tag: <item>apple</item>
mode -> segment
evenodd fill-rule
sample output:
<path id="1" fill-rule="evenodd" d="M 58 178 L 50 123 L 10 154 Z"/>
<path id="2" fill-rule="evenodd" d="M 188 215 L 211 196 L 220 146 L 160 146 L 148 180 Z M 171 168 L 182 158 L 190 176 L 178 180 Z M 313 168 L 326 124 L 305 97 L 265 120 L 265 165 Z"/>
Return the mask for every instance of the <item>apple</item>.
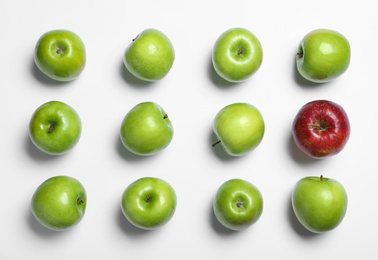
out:
<path id="1" fill-rule="evenodd" d="M 251 183 L 245 180 L 239 179 L 231 179 L 222 184 L 217 190 L 213 205 L 214 214 L 219 222 L 225 227 L 232 230 L 239 231 L 248 227 L 255 223 L 261 216 L 263 209 L 263 199 L 261 194 L 257 187 L 256 187 Z"/>
<path id="2" fill-rule="evenodd" d="M 173 126 L 165 111 L 157 104 L 153 102 L 144 102 L 138 104 L 127 113 L 122 122 L 120 132 L 120 137 L 123 144 L 129 151 L 135 154 L 143 156 L 147 156 L 155 154 L 167 147 L 171 141 L 173 136 Z"/>
<path id="3" fill-rule="evenodd" d="M 46 103 L 45 103 L 36 109 L 31 118 L 29 125 L 29 135 L 34 145 L 40 150 L 48 154 L 55 155 L 59 155 L 65 153 L 74 147 L 79 140 L 81 133 L 81 121 L 76 111 L 68 105 L 59 101 L 51 101 Z"/>
<path id="4" fill-rule="evenodd" d="M 124 63 L 129 72 L 137 78 L 147 81 L 156 81 L 165 77 L 172 67 L 175 57 L 174 47 L 169 39 L 165 34 L 158 30 L 150 28 L 143 31 L 135 37 L 126 49 L 124 57 Z"/>
<path id="5" fill-rule="evenodd" d="M 313 31 L 312 31 L 305 36 L 300 43 L 296 58 L 297 68 L 300 74 L 306 79 L 312 82 L 319 83 L 327 82 L 335 79 L 345 72 L 349 66 L 351 55 L 350 45 L 347 39 L 341 33 L 327 29 L 318 29 Z"/>
<path id="6" fill-rule="evenodd" d="M 87 202 L 87 198 L 85 190 L 83 186 L 79 181 L 72 177 L 66 176 L 56 176 L 50 178 L 45 181 L 37 188 L 32 197 L 31 206 L 32 212 L 36 219 L 44 226 L 52 230 L 59 231 L 67 230 L 80 222 L 83 217 L 84 216 Z"/>
<path id="7" fill-rule="evenodd" d="M 177 202 L 176 194 L 172 186 L 162 179 L 151 177 L 145 177 L 137 180 L 129 185 L 124 191 L 122 195 L 121 209 L 127 220 L 136 227 L 147 230 L 157 229 L 167 223 L 173 216 L 176 208 Z"/>
<path id="8" fill-rule="evenodd" d="M 305 177 L 298 181 L 294 188 L 292 195 L 292 206 L 295 214 L 301 224 L 308 230 L 315 233 L 320 233 L 332 230 L 338 226 L 342 221 L 346 213 L 348 200 L 347 198 L 347 194 L 344 188 L 338 181 L 321 176 L 319 177 Z"/>
<path id="9" fill-rule="evenodd" d="M 66 30 L 53 30 L 48 32 L 47 32 L 40 37 L 35 47 L 34 58 L 35 63 L 39 70 L 49 77 L 55 80 L 64 82 L 71 81 L 79 76 L 84 69 L 86 62 L 86 54 L 85 47 L 80 37 L 73 32 Z"/>
<path id="10" fill-rule="evenodd" d="M 218 143 L 220 143 L 227 154 L 234 156 L 242 156 L 256 148 L 260 143 L 264 135 L 265 127 L 263 117 L 257 108 L 247 103 L 234 103 L 222 108 L 217 114 L 214 120 L 213 126 L 213 130 L 219 141 L 212 145 L 214 146 Z"/>
<path id="11" fill-rule="evenodd" d="M 224 79 L 230 82 L 240 82 L 245 80 L 255 73 L 259 68 L 261 66 L 263 55 L 262 47 L 257 37 L 253 33 L 246 29 L 242 28 L 233 28 L 226 31 L 217 39 L 213 48 L 212 61 L 215 71 Z"/>
<path id="12" fill-rule="evenodd" d="M 350 125 L 348 117 L 344 109 L 339 105 L 333 102 L 326 100 L 316 100 L 306 104 L 300 109 L 295 117 L 292 128 L 292 132 L 293 138 L 297 147 L 310 157 L 317 159 L 326 158 L 337 154 L 345 147 L 350 135 Z"/>

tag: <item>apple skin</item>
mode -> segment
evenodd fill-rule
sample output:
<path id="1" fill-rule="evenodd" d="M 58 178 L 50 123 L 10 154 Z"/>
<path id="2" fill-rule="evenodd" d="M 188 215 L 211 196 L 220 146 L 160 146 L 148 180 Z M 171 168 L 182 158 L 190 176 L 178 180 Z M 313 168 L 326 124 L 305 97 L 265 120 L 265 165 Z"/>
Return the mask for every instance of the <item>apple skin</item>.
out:
<path id="1" fill-rule="evenodd" d="M 42 72 L 47 76 L 57 81 L 65 82 L 73 80 L 79 76 L 84 69 L 86 64 L 86 54 L 85 47 L 80 37 L 76 34 L 67 30 L 53 30 L 48 32 L 47 32 L 40 37 L 35 47 L 34 56 L 34 60 L 36 65 L 39 69 Z"/>
<path id="2" fill-rule="evenodd" d="M 257 37 L 253 33 L 246 29 L 242 28 L 233 28 L 224 32 L 217 40 L 213 48 L 212 61 L 214 68 L 220 77 L 230 82 L 240 82 L 245 80 L 255 73 L 261 65 L 263 57 L 262 47 Z"/>
<path id="3" fill-rule="evenodd" d="M 135 154 L 143 156 L 149 156 L 159 152 L 168 146 L 172 139 L 174 134 L 172 123 L 163 109 L 157 104 L 153 102 L 144 102 L 135 106 L 127 113 L 122 122 L 120 132 L 120 137 L 123 144 L 129 151 Z"/>
<path id="4" fill-rule="evenodd" d="M 312 82 L 319 83 L 327 82 L 335 79 L 345 72 L 349 66 L 351 55 L 351 49 L 348 40 L 341 34 L 335 31 L 327 29 L 317 29 L 307 34 L 301 41 L 296 58 L 298 72 L 306 79 Z"/>
<path id="5" fill-rule="evenodd" d="M 347 194 L 343 186 L 338 181 L 320 176 L 321 177 L 305 177 L 298 181 L 294 188 L 292 195 L 292 206 L 295 214 L 301 224 L 308 230 L 314 233 L 320 233 L 329 231 L 337 227 L 342 221 L 346 213 L 348 201 Z"/>
<path id="6" fill-rule="evenodd" d="M 213 130 L 224 150 L 228 154 L 232 156 L 243 156 L 257 147 L 260 143 L 264 135 L 265 130 L 265 126 L 263 118 L 261 114 L 257 108 L 247 103 L 234 103 L 222 108 L 217 114 L 214 120 L 213 126 Z"/>
<path id="7" fill-rule="evenodd" d="M 84 216 L 87 202 L 87 196 L 83 186 L 77 179 L 67 176 L 57 176 L 49 178 L 45 181 L 37 188 L 32 197 L 31 206 L 32 212 L 36 219 L 45 227 L 55 231 L 61 231 L 69 229 L 79 223 Z"/>
<path id="8" fill-rule="evenodd" d="M 38 107 L 32 116 L 29 125 L 29 135 L 34 145 L 40 150 L 51 155 L 58 155 L 66 153 L 74 147 L 79 141 L 81 133 L 81 121 L 79 116 L 73 108 L 63 102 L 57 101 L 50 101 Z"/>
<path id="9" fill-rule="evenodd" d="M 147 230 L 151 230 L 159 228 L 167 223 L 173 216 L 176 209 L 177 201 L 177 197 L 175 192 L 171 185 L 170 185 L 165 181 L 161 179 L 152 177 L 145 177 L 137 180 L 129 185 L 125 190 L 122 195 L 121 208 L 124 215 L 130 223 L 139 228 Z"/>
<path id="10" fill-rule="evenodd" d="M 156 29 L 151 28 L 143 31 L 134 39 L 126 49 L 124 57 L 124 63 L 129 72 L 137 78 L 147 81 L 156 81 L 165 77 L 172 67 L 175 57 L 174 47 L 168 37 L 160 31 Z"/>
<path id="11" fill-rule="evenodd" d="M 218 189 L 213 204 L 214 213 L 218 221 L 225 227 L 232 230 L 239 231 L 245 229 L 255 223 L 261 216 L 263 209 L 263 199 L 259 190 L 250 182 L 240 179 L 231 179 L 222 184 Z"/>
<path id="12" fill-rule="evenodd" d="M 315 100 L 304 105 L 298 112 L 293 122 L 292 131 L 293 138 L 298 148 L 311 158 L 318 159 L 323 159 L 338 154 L 346 145 L 350 135 L 350 125 L 348 117 L 344 109 L 339 105 L 331 101 L 325 100 Z"/>

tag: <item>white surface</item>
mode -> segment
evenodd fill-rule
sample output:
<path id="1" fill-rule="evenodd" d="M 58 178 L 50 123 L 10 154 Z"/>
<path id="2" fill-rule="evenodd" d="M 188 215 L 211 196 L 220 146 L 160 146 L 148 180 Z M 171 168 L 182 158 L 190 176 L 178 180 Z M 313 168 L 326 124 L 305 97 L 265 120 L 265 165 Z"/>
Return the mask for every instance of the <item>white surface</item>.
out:
<path id="1" fill-rule="evenodd" d="M 125 1 L 44 0 L 39 1 L 1 0 L 0 5 L 1 40 L 0 47 L 1 165 L 0 199 L 1 203 L 0 226 L 0 259 L 248 259 L 378 259 L 376 247 L 378 228 L 376 153 L 377 110 L 376 103 L 377 44 L 378 5 L 375 0 L 356 1 L 328 0 L 306 1 L 175 1 L 171 0 Z M 343 151 L 335 157 L 319 161 L 310 160 L 300 153 L 291 141 L 291 123 L 298 109 L 308 101 L 322 98 L 337 102 L 348 112 L 352 128 L 351 138 Z M 303 230 L 292 215 L 290 197 L 293 186 L 302 177 L 321 174 L 339 180 L 348 191 L 349 205 L 346 217 L 339 227 L 330 233 L 313 235 Z M 73 176 L 83 182 L 88 195 L 87 212 L 79 225 L 65 233 L 46 230 L 30 214 L 30 199 L 37 186 L 49 177 L 62 174 Z M 301 79 L 296 72 L 294 61 L 299 42 L 306 33 L 316 28 L 327 28 L 339 31 L 349 39 L 352 49 L 351 65 L 345 74 L 332 83 L 313 85 Z M 161 229 L 149 233 L 130 226 L 120 211 L 120 198 L 125 187 L 133 181 L 144 176 L 155 176 L 165 179 L 175 188 L 178 198 L 178 209 L 171 221 Z M 130 155 L 121 147 L 118 132 L 123 117 L 133 106 L 142 101 L 155 101 L 165 109 L 173 122 L 175 135 L 169 147 L 155 157 L 141 158 Z M 82 118 L 83 130 L 79 143 L 69 154 L 56 157 L 47 156 L 36 150 L 28 138 L 28 121 L 38 105 L 51 100 L 60 100 L 74 107 Z M 224 155 L 220 146 L 213 150 L 212 119 L 223 106 L 240 101 L 251 103 L 260 109 L 266 122 L 265 138 L 257 149 L 245 157 L 232 159 Z M 230 86 L 213 73 L 210 57 L 214 42 L 221 33 L 232 27 L 244 27 L 252 31 L 261 41 L 265 56 L 260 70 L 244 83 Z M 37 70 L 33 62 L 33 52 L 36 41 L 46 31 L 59 28 L 72 30 L 82 37 L 87 49 L 87 65 L 81 76 L 71 83 L 58 84 L 48 79 Z M 140 31 L 150 27 L 161 29 L 171 40 L 176 50 L 176 60 L 170 73 L 162 81 L 147 85 L 134 79 L 125 71 L 122 61 L 125 48 Z M 219 226 L 212 214 L 212 199 L 218 187 L 230 178 L 244 178 L 258 186 L 264 197 L 264 211 L 257 224 L 242 232 L 229 232 Z"/>

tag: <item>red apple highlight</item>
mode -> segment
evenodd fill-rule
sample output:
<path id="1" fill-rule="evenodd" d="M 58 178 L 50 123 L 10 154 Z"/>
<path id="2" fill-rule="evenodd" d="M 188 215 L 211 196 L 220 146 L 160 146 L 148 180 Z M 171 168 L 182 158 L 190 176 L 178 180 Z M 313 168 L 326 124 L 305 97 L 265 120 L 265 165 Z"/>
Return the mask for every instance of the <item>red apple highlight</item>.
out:
<path id="1" fill-rule="evenodd" d="M 341 106 L 333 102 L 325 100 L 315 100 L 304 105 L 297 114 L 293 123 L 292 132 L 294 140 L 299 149 L 303 151 L 307 155 L 313 158 L 318 159 L 324 158 L 335 155 L 343 149 L 349 139 L 350 133 L 350 126 L 347 114 Z"/>

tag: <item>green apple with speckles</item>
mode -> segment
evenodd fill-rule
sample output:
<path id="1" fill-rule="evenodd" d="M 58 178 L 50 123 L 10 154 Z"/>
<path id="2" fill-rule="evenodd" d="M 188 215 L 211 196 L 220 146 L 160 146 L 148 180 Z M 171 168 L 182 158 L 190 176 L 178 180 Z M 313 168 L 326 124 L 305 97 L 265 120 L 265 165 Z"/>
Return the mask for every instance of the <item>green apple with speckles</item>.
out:
<path id="1" fill-rule="evenodd" d="M 226 153 L 232 156 L 242 156 L 254 150 L 261 142 L 265 131 L 265 124 L 262 116 L 259 110 L 255 107 L 247 103 L 234 103 L 223 108 L 218 112 L 214 120 L 213 126 L 213 130 L 219 141 L 212 145 L 214 146 L 219 143 L 221 144 Z"/>
<path id="2" fill-rule="evenodd" d="M 78 35 L 68 30 L 52 30 L 42 35 L 37 42 L 34 53 L 34 60 L 36 65 L 39 69 L 42 72 L 47 76 L 57 81 L 63 81 L 61 82 L 71 81 L 79 76 L 85 68 L 86 60 L 86 53 L 84 44 Z"/>
<path id="3" fill-rule="evenodd" d="M 160 105 L 154 102 L 143 102 L 138 104 L 127 113 L 122 122 L 120 132 L 120 137 L 123 145 L 132 153 L 143 156 L 149 156 L 157 153 L 161 151 L 169 145 L 173 137 L 173 133 L 174 133 L 172 124 L 167 114 Z"/>
<path id="4" fill-rule="evenodd" d="M 342 221 L 346 213 L 348 201 L 347 194 L 341 183 L 333 179 L 321 177 L 307 177 L 303 178 L 296 183 L 292 196 L 292 206 L 295 214 L 301 224 L 308 230 L 315 233 L 320 233 L 332 230 L 338 226 Z"/>
<path id="5" fill-rule="evenodd" d="M 31 117 L 29 125 L 29 135 L 34 145 L 40 150 L 51 155 L 58 155 L 63 154 L 69 151 L 78 143 L 81 133 L 81 121 L 79 116 L 73 108 L 65 103 L 58 101 L 50 101 L 38 107 Z"/>
<path id="6" fill-rule="evenodd" d="M 248 181 L 240 179 L 231 179 L 222 184 L 218 189 L 213 203 L 213 208 L 214 214 L 219 222 L 225 227 L 232 230 L 239 231 L 247 228 L 257 222 L 261 215 L 263 210 L 263 198 L 257 187 Z"/>
<path id="7" fill-rule="evenodd" d="M 33 195 L 31 203 L 31 209 L 33 214 L 38 221 L 40 223 L 47 228 L 57 231 L 61 231 L 69 229 L 79 223 L 84 216 L 87 202 L 86 192 L 82 184 L 77 179 L 67 176 L 56 176 L 48 179 L 41 184 L 36 190 Z"/>
<path id="8" fill-rule="evenodd" d="M 142 80 L 149 81 L 156 81 L 165 77 L 172 67 L 175 57 L 174 47 L 169 39 L 165 34 L 158 30 L 151 28 L 143 31 L 135 37 L 126 49 L 124 57 L 124 64 L 131 74 Z"/>
<path id="9" fill-rule="evenodd" d="M 339 32 L 327 29 L 318 29 L 313 31 L 312 31 L 305 36 L 300 43 L 296 58 L 297 68 L 300 74 L 306 79 L 312 82 L 319 83 L 327 82 L 333 80 L 341 75 L 346 71 L 350 64 L 351 52 L 350 45 L 346 37 L 339 33 Z"/>
<path id="10" fill-rule="evenodd" d="M 233 28 L 224 32 L 217 40 L 213 48 L 212 61 L 214 68 L 220 77 L 230 82 L 240 82 L 245 80 L 251 76 L 260 68 L 263 57 L 263 51 L 259 40 L 253 33 L 246 29 L 242 28 Z"/>
<path id="11" fill-rule="evenodd" d="M 129 185 L 124 191 L 122 195 L 121 208 L 124 215 L 129 222 L 135 226 L 142 229 L 149 230 L 156 229 L 166 224 L 173 216 L 176 209 L 177 201 L 177 196 L 172 186 L 162 179 L 151 177 L 146 177 L 137 180 Z"/>

